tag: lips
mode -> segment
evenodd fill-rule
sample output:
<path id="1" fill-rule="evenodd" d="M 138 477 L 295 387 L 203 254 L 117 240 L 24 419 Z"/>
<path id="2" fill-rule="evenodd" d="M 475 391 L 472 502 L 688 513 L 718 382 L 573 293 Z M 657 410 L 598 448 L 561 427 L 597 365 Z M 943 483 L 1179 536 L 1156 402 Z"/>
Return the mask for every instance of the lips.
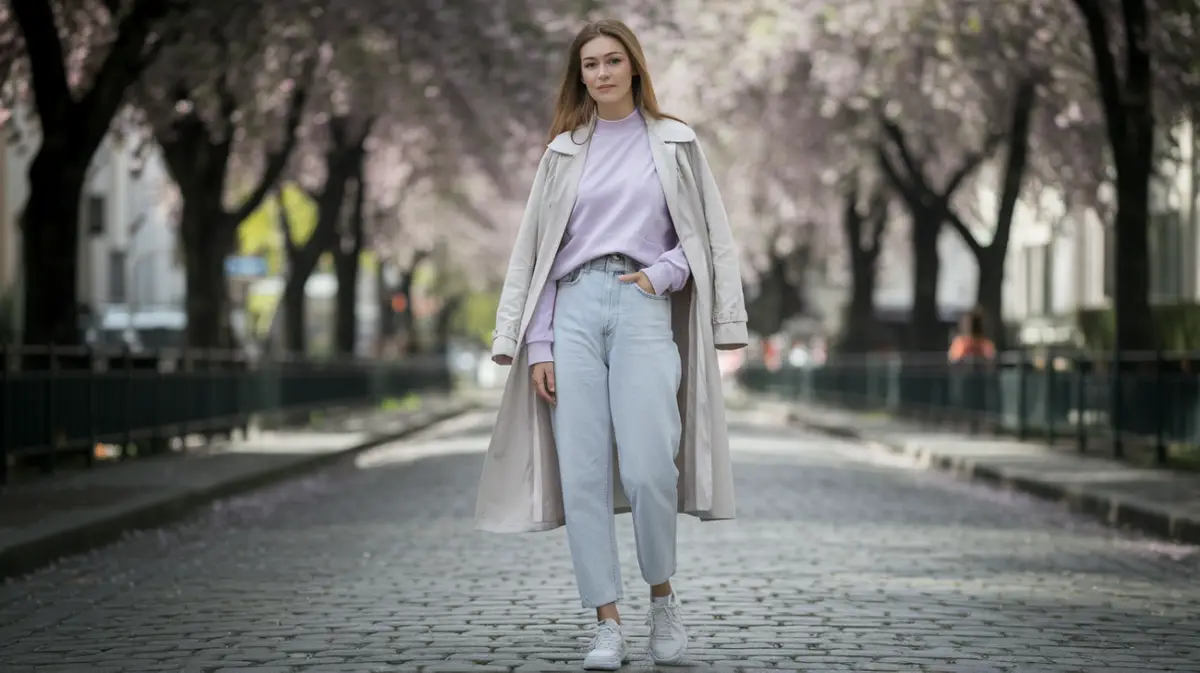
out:
<path id="1" fill-rule="evenodd" d="M 615 85 L 601 85 L 598 89 L 598 90 L 603 91 L 607 91 L 615 88 Z"/>

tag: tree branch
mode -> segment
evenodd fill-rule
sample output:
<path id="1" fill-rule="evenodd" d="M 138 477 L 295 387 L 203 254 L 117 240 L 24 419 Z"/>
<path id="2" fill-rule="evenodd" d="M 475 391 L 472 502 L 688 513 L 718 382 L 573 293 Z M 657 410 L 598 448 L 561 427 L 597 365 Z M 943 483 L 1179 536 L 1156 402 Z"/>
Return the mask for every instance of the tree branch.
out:
<path id="1" fill-rule="evenodd" d="M 1000 204 L 996 220 L 996 229 L 992 241 L 988 247 L 999 250 L 1006 250 L 1016 206 L 1021 192 L 1028 159 L 1032 115 L 1035 103 L 1036 85 L 1031 79 L 1020 83 L 1015 99 L 1009 135 L 1008 148 Z"/>
<path id="2" fill-rule="evenodd" d="M 870 254 L 874 256 L 880 252 L 882 235 L 889 217 L 890 201 L 888 190 L 884 185 L 876 184 L 870 202 L 870 206 L 866 220 L 870 243 Z"/>
<path id="3" fill-rule="evenodd" d="M 285 124 L 285 135 L 283 145 L 268 155 L 265 168 L 258 183 L 247 199 L 233 214 L 233 222 L 240 223 L 257 209 L 268 193 L 279 181 L 295 148 L 296 142 L 297 130 L 302 119 L 308 96 L 311 72 L 306 65 L 306 74 L 303 82 L 298 82 L 289 103 Z"/>
<path id="4" fill-rule="evenodd" d="M 979 256 L 985 252 L 985 248 L 979 242 L 970 230 L 956 213 L 947 204 L 943 204 L 939 209 L 940 214 L 960 236 L 964 242 L 974 255 Z"/>
<path id="5" fill-rule="evenodd" d="M 928 184 L 929 182 L 924 174 L 923 168 L 919 165 L 908 146 L 903 130 L 894 122 L 881 116 L 881 125 L 885 134 L 896 149 L 901 161 L 910 177 L 910 181 L 914 183 Z"/>
<path id="6" fill-rule="evenodd" d="M 285 207 L 284 194 L 284 188 L 277 186 L 274 188 L 277 205 L 277 221 L 284 244 L 286 254 L 288 261 L 293 260 L 298 252 L 298 246 L 292 236 L 290 226 L 290 217 Z"/>
<path id="7" fill-rule="evenodd" d="M 899 170 L 895 165 L 882 143 L 876 143 L 875 150 L 877 164 L 888 181 L 910 206 L 922 206 L 922 197 L 917 188 L 902 176 Z"/>
<path id="8" fill-rule="evenodd" d="M 1096 0 L 1072 0 L 1084 18 L 1091 45 L 1094 65 L 1109 134 L 1114 147 L 1122 145 L 1127 133 L 1123 116 L 1121 112 L 1123 105 L 1122 89 L 1109 43 L 1109 31 L 1106 17 Z M 1129 2 L 1125 1 L 1127 14 Z"/>
<path id="9" fill-rule="evenodd" d="M 953 173 L 939 196 L 944 200 L 948 201 L 963 183 L 986 159 L 990 157 L 1004 140 L 1006 136 L 1006 132 L 993 132 L 988 134 L 981 149 L 975 152 L 968 153 L 964 158 L 958 170 Z"/>
<path id="10" fill-rule="evenodd" d="M 90 88 L 74 107 L 73 114 L 83 114 L 84 118 L 72 120 L 79 127 L 86 143 L 103 138 L 108 131 L 113 118 L 124 102 L 127 89 L 139 79 L 150 62 L 144 56 L 147 42 L 156 23 L 173 10 L 175 3 L 167 0 L 137 0 L 119 24 L 117 38 L 113 43 Z M 39 5 L 47 3 L 35 2 Z"/>
<path id="11" fill-rule="evenodd" d="M 45 0 L 12 2 L 10 6 L 22 33 L 29 64 L 36 108 L 45 136 L 58 131 L 69 121 L 62 115 L 70 115 L 72 100 L 64 61 L 63 46 L 58 36 L 57 25 L 49 2 Z"/>

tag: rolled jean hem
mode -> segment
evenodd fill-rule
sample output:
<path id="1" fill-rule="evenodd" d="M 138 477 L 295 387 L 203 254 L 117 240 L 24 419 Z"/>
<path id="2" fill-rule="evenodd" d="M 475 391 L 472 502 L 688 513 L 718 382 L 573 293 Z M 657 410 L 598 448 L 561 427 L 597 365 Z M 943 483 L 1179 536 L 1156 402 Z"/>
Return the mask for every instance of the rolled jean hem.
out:
<path id="1" fill-rule="evenodd" d="M 581 604 L 584 609 L 596 609 L 602 606 L 620 602 L 624 597 L 622 592 L 617 592 L 611 600 L 605 600 L 602 602 L 594 601 L 590 601 L 584 598 L 581 598 Z"/>

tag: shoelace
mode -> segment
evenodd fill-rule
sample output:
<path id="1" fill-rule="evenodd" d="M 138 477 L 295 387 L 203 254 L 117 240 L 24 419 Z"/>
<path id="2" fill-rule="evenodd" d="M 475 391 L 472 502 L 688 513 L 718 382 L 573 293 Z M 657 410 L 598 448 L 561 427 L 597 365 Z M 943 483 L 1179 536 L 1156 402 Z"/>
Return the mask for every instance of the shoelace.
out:
<path id="1" fill-rule="evenodd" d="M 668 640 L 672 638 L 672 627 L 680 622 L 678 609 L 676 605 L 671 604 L 664 606 L 656 606 L 651 609 L 646 621 L 647 625 L 651 630 L 651 634 L 652 638 L 660 640 Z M 666 628 L 656 629 L 655 624 L 658 619 L 662 619 Z"/>
<path id="2" fill-rule="evenodd" d="M 600 648 L 613 650 L 615 651 L 620 650 L 622 641 L 620 633 L 614 628 L 606 624 L 598 626 L 598 631 L 592 641 L 590 646 L 592 650 Z"/>

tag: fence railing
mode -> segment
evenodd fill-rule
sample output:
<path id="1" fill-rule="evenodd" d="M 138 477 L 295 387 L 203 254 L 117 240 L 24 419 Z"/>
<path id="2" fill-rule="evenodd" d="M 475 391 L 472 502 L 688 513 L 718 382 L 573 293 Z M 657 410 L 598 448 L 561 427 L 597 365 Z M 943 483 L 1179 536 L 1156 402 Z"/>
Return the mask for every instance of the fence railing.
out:
<path id="1" fill-rule="evenodd" d="M 453 387 L 452 376 L 444 358 L 388 362 L 357 359 L 314 361 L 286 357 L 251 361 L 239 352 L 166 350 L 147 353 L 56 348 L 0 346 L 0 485 L 9 481 L 14 466 L 52 472 L 64 457 L 77 458 L 90 467 L 96 458 L 97 446 L 116 445 L 123 456 L 162 453 L 179 437 L 224 435 L 247 427 L 252 418 L 296 415 L 319 410 L 372 404 L 416 392 L 448 391 Z"/>
<path id="2" fill-rule="evenodd" d="M 927 422 L 960 424 L 974 432 L 987 431 L 1015 436 L 1021 439 L 1043 438 L 1050 444 L 1073 442 L 1080 452 L 1103 451 L 1121 459 L 1134 448 L 1157 464 L 1166 464 L 1173 448 L 1180 454 L 1200 457 L 1200 353 L 1174 353 L 1070 354 L 1007 352 L 990 361 L 950 364 L 944 354 L 910 353 L 836 357 L 823 366 L 769 368 L 760 363 L 747 363 L 739 372 L 739 380 L 748 390 L 775 393 L 799 400 L 880 412 Z"/>

